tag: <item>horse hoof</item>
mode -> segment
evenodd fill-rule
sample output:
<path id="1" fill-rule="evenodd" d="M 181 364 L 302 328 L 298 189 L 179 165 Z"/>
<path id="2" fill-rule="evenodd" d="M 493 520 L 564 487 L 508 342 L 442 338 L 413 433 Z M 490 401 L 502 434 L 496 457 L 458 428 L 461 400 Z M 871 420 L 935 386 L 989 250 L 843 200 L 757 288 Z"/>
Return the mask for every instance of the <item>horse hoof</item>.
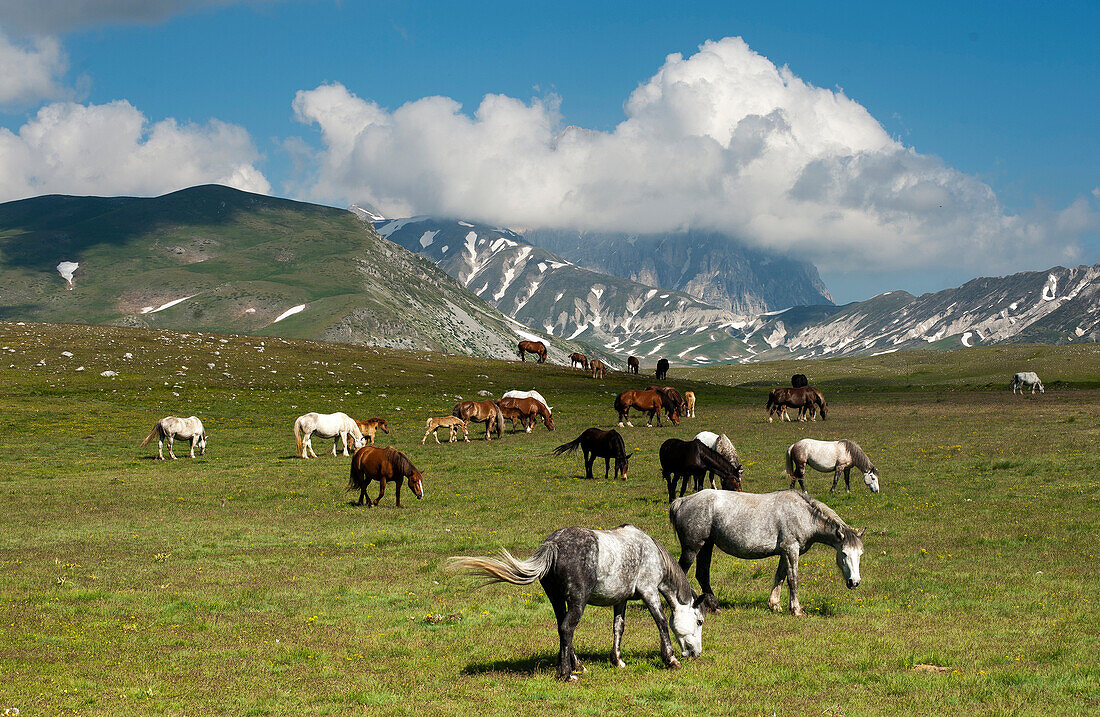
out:
<path id="1" fill-rule="evenodd" d="M 771 611 L 777 613 L 782 613 L 783 611 L 782 604 L 769 602 L 768 606 Z"/>
<path id="2" fill-rule="evenodd" d="M 575 675 L 570 674 L 566 679 L 565 677 L 565 681 L 570 682 L 578 682 L 579 678 Z"/>
<path id="3" fill-rule="evenodd" d="M 613 666 L 617 667 L 618 668 L 624 668 L 626 667 L 625 663 L 620 659 L 618 659 L 613 662 Z"/>
<path id="4" fill-rule="evenodd" d="M 622 422 L 617 423 L 618 427 L 624 427 L 624 423 Z"/>
<path id="5" fill-rule="evenodd" d="M 667 662 L 667 668 L 671 670 L 680 668 L 680 662 L 674 657 Z"/>
<path id="6" fill-rule="evenodd" d="M 806 615 L 805 611 L 800 607 L 796 609 L 792 610 L 793 614 L 797 617 L 805 617 Z"/>

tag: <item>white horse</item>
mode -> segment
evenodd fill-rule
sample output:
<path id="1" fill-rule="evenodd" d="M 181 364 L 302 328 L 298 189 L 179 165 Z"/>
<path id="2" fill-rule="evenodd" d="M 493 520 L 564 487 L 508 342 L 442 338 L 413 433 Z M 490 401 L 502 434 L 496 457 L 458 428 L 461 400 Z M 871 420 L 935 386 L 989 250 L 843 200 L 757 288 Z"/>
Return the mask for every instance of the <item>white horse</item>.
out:
<path id="1" fill-rule="evenodd" d="M 741 465 L 738 454 L 735 447 L 732 442 L 726 434 L 719 434 L 708 431 L 702 431 L 695 436 L 693 440 L 698 440 L 706 446 L 714 450 L 728 460 L 735 466 Z M 715 483 L 713 471 L 710 475 L 711 487 L 716 489 L 717 485 Z"/>
<path id="2" fill-rule="evenodd" d="M 321 414 L 313 412 L 298 416 L 294 424 L 294 433 L 300 458 L 317 457 L 312 448 L 311 437 L 314 433 L 325 439 L 332 438 L 334 442 L 332 452 L 333 457 L 337 455 L 337 444 L 343 440 L 343 456 L 349 456 L 349 434 L 354 441 L 354 448 L 358 449 L 367 443 L 355 420 L 344 413 Z"/>
<path id="3" fill-rule="evenodd" d="M 539 392 L 534 390 L 528 391 L 510 390 L 503 395 L 502 398 L 532 398 L 539 401 L 546 407 L 548 411 L 552 413 L 552 408 Z"/>
<path id="4" fill-rule="evenodd" d="M 1019 388 L 1021 395 L 1025 388 L 1030 387 L 1032 395 L 1037 387 L 1041 394 L 1045 392 L 1044 386 L 1035 372 L 1019 372 L 1014 375 L 1012 385 L 1014 396 Z"/>
<path id="5" fill-rule="evenodd" d="M 164 460 L 163 451 L 163 443 L 167 441 L 170 456 L 173 460 L 177 459 L 173 451 L 173 444 L 176 437 L 191 441 L 190 457 L 195 459 L 195 448 L 199 448 L 200 455 L 205 455 L 207 436 L 202 423 L 197 417 L 192 416 L 185 419 L 172 416 L 168 416 L 157 421 L 150 433 L 141 444 L 142 448 L 156 437 L 158 444 L 158 460 Z"/>
<path id="6" fill-rule="evenodd" d="M 866 486 L 874 493 L 879 493 L 879 475 L 865 452 L 855 442 L 845 439 L 834 441 L 821 441 L 810 439 L 802 439 L 789 447 L 786 456 L 786 471 L 792 490 L 796 479 L 804 492 L 805 469 L 807 465 L 821 472 L 835 472 L 831 492 L 835 491 L 840 476 L 843 471 L 846 490 L 850 493 L 849 473 L 854 466 L 862 472 Z"/>

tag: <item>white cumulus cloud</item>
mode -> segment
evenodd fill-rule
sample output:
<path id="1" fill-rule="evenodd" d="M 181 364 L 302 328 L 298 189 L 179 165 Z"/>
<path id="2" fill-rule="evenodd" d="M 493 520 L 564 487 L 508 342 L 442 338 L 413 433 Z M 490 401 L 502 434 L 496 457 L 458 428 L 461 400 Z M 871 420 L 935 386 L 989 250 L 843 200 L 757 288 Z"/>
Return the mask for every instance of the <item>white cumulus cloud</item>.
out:
<path id="1" fill-rule="evenodd" d="M 0 202 L 49 193 L 110 195 L 126 194 L 143 195 L 160 194 L 199 184 L 218 183 L 253 192 L 268 193 L 271 186 L 255 165 L 260 157 L 248 133 L 243 128 L 214 119 L 204 124 L 181 124 L 172 119 L 150 122 L 139 110 L 124 100 L 94 106 L 61 101 L 44 106 L 16 132 L 0 127 Z"/>
<path id="2" fill-rule="evenodd" d="M 68 64 L 67 58 L 60 44 L 55 38 L 43 37 L 18 42 L 11 39 L 0 29 L 0 107 L 29 104 L 45 99 L 55 99 L 68 93 L 60 82 L 60 77 L 66 72 Z"/>
<path id="3" fill-rule="evenodd" d="M 838 91 L 817 88 L 751 50 L 740 37 L 705 43 L 693 56 L 669 55 L 661 68 L 630 95 L 624 106 L 625 119 L 609 133 L 563 125 L 557 98 L 524 100 L 488 94 L 471 116 L 449 97 L 426 97 L 389 111 L 335 83 L 296 93 L 293 107 L 298 120 L 319 127 L 321 142 L 303 192 L 319 200 L 338 202 L 367 201 L 390 217 L 422 213 L 465 217 L 510 226 L 649 232 L 693 227 L 726 231 L 756 245 L 795 251 L 825 268 L 845 269 L 855 256 L 868 267 L 924 267 L 947 261 L 991 268 L 991 259 L 1009 265 L 1022 257 L 1049 256 L 1052 246 L 1072 253 L 1076 229 L 1097 230 L 1097 215 L 1085 200 L 1060 212 L 1025 217 L 1008 215 L 989 186 L 891 138 L 863 106 Z"/>

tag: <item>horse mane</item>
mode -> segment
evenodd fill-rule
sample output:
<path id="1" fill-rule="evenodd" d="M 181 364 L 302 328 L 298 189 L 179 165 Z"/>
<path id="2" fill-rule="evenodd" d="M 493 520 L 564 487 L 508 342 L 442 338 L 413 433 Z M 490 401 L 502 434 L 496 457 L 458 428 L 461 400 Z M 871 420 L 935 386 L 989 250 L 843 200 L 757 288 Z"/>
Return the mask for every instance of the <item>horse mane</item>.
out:
<path id="1" fill-rule="evenodd" d="M 389 446 L 386 450 L 389 452 L 391 461 L 397 474 L 404 476 L 411 476 L 417 471 L 409 459 L 401 452 Z"/>
<path id="2" fill-rule="evenodd" d="M 838 442 L 842 444 L 849 453 L 855 466 L 865 473 L 871 472 L 875 470 L 874 466 L 869 458 L 859 445 L 848 439 L 842 439 Z"/>
<path id="3" fill-rule="evenodd" d="M 827 530 L 851 529 L 833 510 L 823 503 L 800 491 L 789 491 L 794 495 L 802 499 L 814 519 L 819 521 L 824 525 Z"/>
<path id="4" fill-rule="evenodd" d="M 658 540 L 650 538 L 657 548 L 664 571 L 665 579 L 681 604 L 691 603 L 695 596 L 685 573 L 664 546 Z"/>

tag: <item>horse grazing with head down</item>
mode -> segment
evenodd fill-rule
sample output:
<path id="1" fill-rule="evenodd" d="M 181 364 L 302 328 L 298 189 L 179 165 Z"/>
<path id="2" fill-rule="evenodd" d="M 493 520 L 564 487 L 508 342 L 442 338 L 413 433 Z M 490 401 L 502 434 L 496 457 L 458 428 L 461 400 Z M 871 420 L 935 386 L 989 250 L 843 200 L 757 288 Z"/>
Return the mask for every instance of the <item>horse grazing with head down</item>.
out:
<path id="1" fill-rule="evenodd" d="M 673 425 L 679 425 L 679 407 L 667 399 L 661 392 L 654 390 L 628 390 L 623 392 L 616 398 L 615 405 L 619 420 L 618 427 L 623 427 L 624 423 L 629 426 L 634 426 L 629 420 L 629 411 L 631 407 L 648 415 L 647 427 L 651 427 L 654 414 L 657 418 L 658 426 L 663 426 L 661 413 L 666 410 Z"/>
<path id="2" fill-rule="evenodd" d="M 805 615 L 798 598 L 798 558 L 817 542 L 832 546 L 836 552 L 836 562 L 849 590 L 858 587 L 861 581 L 859 566 L 863 548 L 862 539 L 865 529 L 853 530 L 829 507 L 802 493 L 787 490 L 765 494 L 705 490 L 676 500 L 670 504 L 670 519 L 681 544 L 680 567 L 686 572 L 698 557 L 696 577 L 705 595 L 713 595 L 710 580 L 710 566 L 714 547 L 741 559 L 758 560 L 777 554 L 780 560 L 767 606 L 774 611 L 781 612 L 780 593 L 783 580 L 788 582 L 791 612 L 799 616 Z"/>
<path id="3" fill-rule="evenodd" d="M 357 448 L 365 445 L 366 441 L 361 432 L 356 421 L 344 413 L 321 414 L 312 412 L 298 416 L 294 424 L 294 431 L 298 455 L 302 458 L 317 457 L 312 448 L 311 438 L 314 433 L 325 439 L 332 438 L 334 442 L 331 455 L 336 456 L 337 444 L 343 440 L 343 456 L 349 456 L 348 448 L 350 444 Z"/>
<path id="4" fill-rule="evenodd" d="M 733 463 L 697 439 L 689 441 L 672 438 L 665 441 L 658 450 L 663 474 L 668 490 L 670 503 L 675 497 L 675 488 L 678 480 L 681 484 L 680 496 L 685 494 L 689 477 L 693 479 L 696 491 L 702 489 L 704 479 L 709 472 L 712 487 L 714 487 L 714 475 L 718 475 L 724 490 L 740 491 L 743 468 L 740 463 Z"/>
<path id="5" fill-rule="evenodd" d="M 360 496 L 357 505 L 377 506 L 384 495 L 387 482 L 396 483 L 396 507 L 401 508 L 400 498 L 402 483 L 407 477 L 409 485 L 417 499 L 422 499 L 424 494 L 422 474 L 403 453 L 391 447 L 382 448 L 371 446 L 363 446 L 352 457 L 348 491 L 359 490 Z M 380 489 L 378 498 L 372 501 L 366 498 L 367 488 L 372 480 L 378 481 Z"/>
<path id="6" fill-rule="evenodd" d="M 632 454 L 627 454 L 625 450 L 625 444 L 620 434 L 613 430 L 605 431 L 594 427 L 586 430 L 575 440 L 558 446 L 553 452 L 554 456 L 573 452 L 579 447 L 582 451 L 584 457 L 587 480 L 593 479 L 593 462 L 598 457 L 603 457 L 605 461 L 605 480 L 609 475 L 611 458 L 615 459 L 616 475 L 624 481 L 627 477 L 629 461 Z"/>
<path id="7" fill-rule="evenodd" d="M 554 431 L 554 421 L 551 413 L 544 403 L 533 398 L 509 398 L 501 398 L 498 405 L 505 418 L 511 419 L 513 423 L 513 433 L 515 429 L 515 422 L 518 417 L 526 432 L 530 433 L 537 420 L 541 418 L 548 431 Z"/>
<path id="8" fill-rule="evenodd" d="M 669 386 L 649 385 L 645 390 L 651 390 L 660 392 L 666 398 L 666 406 L 671 405 L 676 406 L 681 416 L 687 415 L 687 402 L 685 397 L 676 388 Z"/>
<path id="9" fill-rule="evenodd" d="M 582 353 L 576 352 L 571 354 L 570 355 L 571 367 L 575 368 L 579 367 L 583 370 L 589 370 L 589 362 L 587 356 Z"/>
<path id="10" fill-rule="evenodd" d="M 388 423 L 385 419 L 374 417 L 376 418 L 370 418 L 364 421 L 356 420 L 356 423 L 361 433 L 368 441 L 370 445 L 374 445 L 375 434 L 379 430 L 388 435 L 390 434 Z"/>
<path id="11" fill-rule="evenodd" d="M 628 368 L 628 372 L 637 375 L 640 369 L 640 363 L 638 357 L 634 356 L 630 356 L 627 361 Z"/>
<path id="12" fill-rule="evenodd" d="M 490 433 L 494 426 L 498 438 L 503 437 L 504 425 L 504 417 L 498 405 L 493 400 L 477 401 L 468 400 L 455 404 L 451 415 L 466 422 L 484 422 L 486 427 L 485 440 L 491 440 Z"/>
<path id="13" fill-rule="evenodd" d="M 834 479 L 830 492 L 834 492 L 842 472 L 847 492 L 850 492 L 849 473 L 854 466 L 863 473 L 865 485 L 874 493 L 879 493 L 879 476 L 876 469 L 867 455 L 856 442 L 845 439 L 834 441 L 821 441 L 810 439 L 803 439 L 789 446 L 786 455 L 786 472 L 790 480 L 790 489 L 797 482 L 805 492 L 804 479 L 807 464 L 818 471 L 825 472 L 834 471 Z"/>
<path id="14" fill-rule="evenodd" d="M 538 357 L 538 363 L 543 363 L 546 361 L 547 349 L 544 343 L 540 341 L 525 340 L 518 342 L 518 355 L 521 360 L 525 362 L 525 357 L 526 353 L 532 353 Z"/>
<path id="15" fill-rule="evenodd" d="M 157 421 L 149 434 L 140 445 L 144 447 L 155 438 L 158 443 L 158 460 L 164 460 L 163 453 L 163 443 L 167 441 L 170 458 L 176 460 L 173 450 L 174 438 L 189 439 L 191 443 L 190 458 L 195 458 L 195 449 L 198 448 L 200 456 L 205 454 L 207 435 L 200 419 L 194 416 L 185 419 L 172 416 L 167 416 Z"/>
<path id="16" fill-rule="evenodd" d="M 598 378 L 605 378 L 607 367 L 600 359 L 593 359 L 590 364 L 591 376 L 593 379 Z"/>
<path id="17" fill-rule="evenodd" d="M 1035 372 L 1022 372 L 1014 374 L 1012 385 L 1014 396 L 1019 388 L 1021 395 L 1029 386 L 1033 395 L 1037 387 L 1041 394 L 1045 393 L 1045 389 L 1041 381 Z"/>
<path id="18" fill-rule="evenodd" d="M 702 630 L 705 609 L 715 609 L 717 604 L 713 597 L 696 597 L 691 590 L 686 576 L 659 542 L 632 525 L 624 525 L 612 530 L 593 530 L 581 527 L 562 528 L 547 537 L 529 560 L 519 560 L 503 549 L 499 558 L 457 556 L 450 559 L 451 567 L 486 577 L 489 583 L 506 582 L 516 585 L 529 585 L 539 580 L 555 611 L 559 636 L 558 679 L 576 681 L 574 673 L 585 671 L 573 648 L 574 632 L 588 604 L 614 607 L 612 661 L 615 667 L 626 667 L 621 658 L 621 640 L 625 625 L 627 601 L 641 598 L 656 623 L 660 639 L 660 655 L 668 668 L 679 667 L 669 635 L 670 622 L 685 657 L 698 657 L 702 652 Z M 662 597 L 672 611 L 671 620 L 666 619 L 661 603 Z"/>
<path id="19" fill-rule="evenodd" d="M 665 380 L 666 378 L 669 367 L 669 363 L 667 359 L 661 358 L 657 363 L 655 374 L 655 378 L 658 380 Z"/>
<path id="20" fill-rule="evenodd" d="M 799 408 L 799 421 L 805 421 L 807 412 L 811 420 L 816 420 L 817 409 L 820 408 L 822 419 L 827 420 L 827 407 L 823 394 L 814 387 L 808 386 L 799 388 L 781 387 L 770 390 L 766 406 L 768 413 L 768 422 L 772 422 L 773 416 L 778 415 L 783 420 L 791 420 L 786 412 L 787 408 Z"/>

